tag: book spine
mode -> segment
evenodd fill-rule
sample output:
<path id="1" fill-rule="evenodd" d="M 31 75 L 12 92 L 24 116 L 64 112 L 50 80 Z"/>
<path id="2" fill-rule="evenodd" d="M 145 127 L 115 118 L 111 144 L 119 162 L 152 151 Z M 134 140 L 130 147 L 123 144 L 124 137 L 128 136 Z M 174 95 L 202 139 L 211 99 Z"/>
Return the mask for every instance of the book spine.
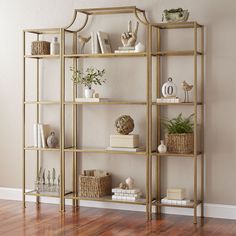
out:
<path id="1" fill-rule="evenodd" d="M 94 53 L 97 54 L 99 53 L 99 46 L 98 37 L 95 31 L 94 33 Z"/>
<path id="2" fill-rule="evenodd" d="M 34 124 L 33 127 L 34 142 L 34 147 L 38 147 L 38 126 L 37 128 L 38 124 Z"/>
<path id="3" fill-rule="evenodd" d="M 102 41 L 101 36 L 99 31 L 98 30 L 97 35 L 98 39 L 101 50 L 101 51 L 104 55 L 104 52 L 105 54 Z"/>
<path id="4" fill-rule="evenodd" d="M 42 148 L 42 141 L 40 128 L 40 124 L 37 124 L 37 146 L 38 148 Z"/>
<path id="5" fill-rule="evenodd" d="M 91 53 L 94 54 L 95 52 L 95 48 L 94 39 L 95 41 L 94 36 L 94 32 L 91 32 Z"/>
<path id="6" fill-rule="evenodd" d="M 46 144 L 45 133 L 45 128 L 43 124 L 39 124 L 40 132 L 41 136 L 42 146 L 44 148 L 46 148 Z"/>

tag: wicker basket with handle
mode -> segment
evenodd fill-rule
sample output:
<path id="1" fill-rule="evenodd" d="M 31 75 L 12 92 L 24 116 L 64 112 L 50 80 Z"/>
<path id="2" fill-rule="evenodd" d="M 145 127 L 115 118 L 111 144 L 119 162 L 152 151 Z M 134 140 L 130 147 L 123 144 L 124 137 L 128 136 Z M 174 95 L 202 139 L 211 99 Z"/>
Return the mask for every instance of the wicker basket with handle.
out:
<path id="1" fill-rule="evenodd" d="M 97 198 L 102 197 L 107 195 L 111 195 L 112 181 L 111 174 L 107 173 L 107 175 L 106 176 L 98 177 L 94 176 L 94 174 L 91 176 L 80 175 L 79 178 L 79 196 L 82 197 L 90 197 Z"/>
<path id="2" fill-rule="evenodd" d="M 31 54 L 34 55 L 46 55 L 50 54 L 50 42 L 46 41 L 33 41 L 31 45 Z"/>
<path id="3" fill-rule="evenodd" d="M 165 136 L 168 152 L 175 153 L 187 154 L 188 153 L 193 153 L 194 147 L 194 137 L 193 133 L 184 133 L 182 134 L 168 134 Z"/>

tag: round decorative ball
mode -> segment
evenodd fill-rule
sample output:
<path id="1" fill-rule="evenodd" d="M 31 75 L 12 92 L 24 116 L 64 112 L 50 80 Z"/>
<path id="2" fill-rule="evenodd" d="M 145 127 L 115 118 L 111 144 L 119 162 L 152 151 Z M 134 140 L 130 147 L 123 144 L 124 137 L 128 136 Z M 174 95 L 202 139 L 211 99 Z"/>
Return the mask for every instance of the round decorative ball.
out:
<path id="1" fill-rule="evenodd" d="M 119 134 L 127 135 L 133 131 L 134 129 L 134 120 L 128 115 L 124 115 L 120 116 L 115 122 L 115 125 L 116 129 Z"/>

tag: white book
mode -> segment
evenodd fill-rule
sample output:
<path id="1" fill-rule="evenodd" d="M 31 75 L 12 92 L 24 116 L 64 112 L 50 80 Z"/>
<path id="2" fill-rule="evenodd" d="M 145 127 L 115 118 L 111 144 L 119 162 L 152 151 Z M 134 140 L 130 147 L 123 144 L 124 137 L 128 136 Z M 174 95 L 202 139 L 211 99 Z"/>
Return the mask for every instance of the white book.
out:
<path id="1" fill-rule="evenodd" d="M 137 194 L 141 193 L 141 190 L 136 188 L 130 189 L 126 189 L 116 188 L 112 188 L 112 193 L 124 193 Z"/>
<path id="2" fill-rule="evenodd" d="M 38 123 L 37 125 L 37 146 L 38 148 L 42 148 L 42 144 L 41 133 L 40 125 Z"/>
<path id="3" fill-rule="evenodd" d="M 134 201 L 138 199 L 139 198 L 133 197 L 118 196 L 112 195 L 112 200 L 124 200 L 128 201 L 126 200 L 130 201 Z"/>
<path id="4" fill-rule="evenodd" d="M 120 196 L 131 197 L 135 197 L 140 198 L 141 194 L 141 193 L 136 194 L 128 193 L 114 193 L 115 196 Z"/>
<path id="5" fill-rule="evenodd" d="M 95 50 L 94 39 L 94 32 L 91 32 L 91 53 L 94 54 L 95 54 Z"/>
<path id="6" fill-rule="evenodd" d="M 188 200 L 184 199 L 186 200 L 171 200 L 167 198 L 163 198 L 162 200 L 161 198 L 161 203 L 165 204 L 178 205 L 186 205 L 190 203 L 192 201 Z"/>
<path id="7" fill-rule="evenodd" d="M 115 50 L 114 53 L 135 53 L 135 50 Z"/>
<path id="8" fill-rule="evenodd" d="M 143 148 L 129 148 L 115 147 L 107 147 L 107 150 L 112 151 L 122 151 L 133 152 L 137 152 L 142 151 L 145 149 Z"/>
<path id="9" fill-rule="evenodd" d="M 49 125 L 45 124 L 38 124 L 39 126 L 40 131 L 41 135 L 42 147 L 45 148 L 47 147 L 46 142 L 46 140 L 49 135 Z"/>
<path id="10" fill-rule="evenodd" d="M 97 32 L 98 40 L 100 45 L 101 51 L 103 54 L 106 53 L 111 53 L 111 46 L 109 38 L 109 35 L 108 34 L 104 32 L 99 31 Z"/>
<path id="11" fill-rule="evenodd" d="M 157 98 L 157 103 L 179 103 L 180 102 L 180 98 Z"/>
<path id="12" fill-rule="evenodd" d="M 92 102 L 106 102 L 109 100 L 106 98 L 75 98 L 75 102 L 89 102 L 87 103 Z"/>
<path id="13" fill-rule="evenodd" d="M 135 47 L 133 46 L 120 46 L 119 45 L 118 50 L 135 50 Z"/>
<path id="14" fill-rule="evenodd" d="M 33 127 L 34 142 L 34 147 L 38 147 L 38 124 L 34 124 Z"/>

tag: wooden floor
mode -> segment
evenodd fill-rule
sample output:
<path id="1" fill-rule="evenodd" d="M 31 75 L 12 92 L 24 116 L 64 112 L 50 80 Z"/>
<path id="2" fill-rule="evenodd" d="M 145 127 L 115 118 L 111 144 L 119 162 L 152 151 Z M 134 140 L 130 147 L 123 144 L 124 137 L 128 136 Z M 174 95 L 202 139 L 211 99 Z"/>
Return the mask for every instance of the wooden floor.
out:
<path id="1" fill-rule="evenodd" d="M 146 222 L 144 213 L 102 209 L 88 208 L 82 207 L 74 211 L 71 206 L 67 207 L 65 214 L 59 214 L 57 205 L 41 204 L 39 210 L 34 203 L 27 203 L 27 208 L 23 211 L 21 202 L 0 200 L 0 236 L 22 236 L 20 235 L 33 236 L 35 235 L 40 236 L 73 236 L 77 235 L 82 236 L 94 236 L 98 235 L 107 236 L 157 235 L 164 236 L 204 236 L 208 235 L 215 236 L 222 236 L 227 235 L 236 236 L 236 221 L 219 219 L 207 218 L 201 223 L 199 218 L 199 223 L 196 225 L 192 224 L 192 217 L 183 216 L 163 215 L 156 220 L 152 220 L 151 222 Z"/>

